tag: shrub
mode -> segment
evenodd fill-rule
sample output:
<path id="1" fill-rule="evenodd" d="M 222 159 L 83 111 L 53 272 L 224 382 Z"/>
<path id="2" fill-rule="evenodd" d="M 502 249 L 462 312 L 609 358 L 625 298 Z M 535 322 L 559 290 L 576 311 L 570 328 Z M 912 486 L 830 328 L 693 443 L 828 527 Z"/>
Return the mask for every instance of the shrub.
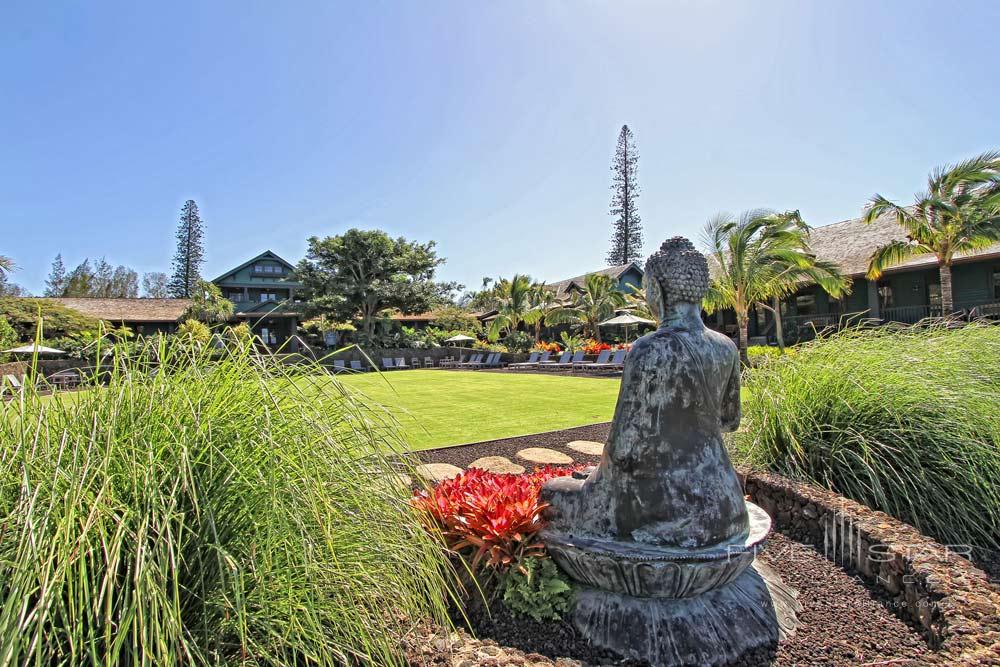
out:
<path id="1" fill-rule="evenodd" d="M 543 526 L 541 514 L 546 505 L 539 500 L 539 491 L 545 480 L 570 474 L 577 468 L 545 466 L 528 475 L 502 474 L 471 468 L 455 477 L 441 482 L 433 489 L 416 491 L 413 501 L 430 531 L 440 533 L 449 549 L 466 559 L 474 573 L 484 568 L 503 571 L 531 556 L 542 554 L 545 549 L 536 535 Z"/>
<path id="2" fill-rule="evenodd" d="M 510 333 L 504 338 L 503 342 L 509 351 L 521 353 L 526 352 L 531 349 L 534 342 L 532 336 L 524 332 L 516 331 Z"/>
<path id="3" fill-rule="evenodd" d="M 531 351 L 558 353 L 562 352 L 559 344 L 555 342 L 546 342 L 542 341 L 533 345 Z"/>
<path id="4" fill-rule="evenodd" d="M 563 347 L 566 351 L 574 353 L 582 348 L 585 342 L 581 336 L 571 335 L 564 331 L 560 335 L 560 339 Z"/>
<path id="5" fill-rule="evenodd" d="M 1000 545 L 1000 377 L 1000 327 L 974 323 L 956 329 L 947 324 L 902 328 L 851 329 L 799 346 L 799 354 L 747 371 L 744 404 L 745 428 L 735 435 L 736 457 L 791 475 L 807 479 L 909 522 L 929 535 L 951 544 L 975 544 L 994 548 Z"/>
<path id="6" fill-rule="evenodd" d="M 176 332 L 176 336 L 187 345 L 205 345 L 211 341 L 211 331 L 207 325 L 196 319 L 188 319 L 179 325 Z"/>
<path id="7" fill-rule="evenodd" d="M 573 597 L 573 588 L 554 562 L 547 558 L 529 558 L 518 568 L 512 568 L 503 578 L 503 601 L 515 614 L 529 617 L 536 621 L 558 621 L 568 611 Z"/>
<path id="8" fill-rule="evenodd" d="M 2 351 L 16 346 L 18 339 L 17 333 L 4 317 L 0 315 L 0 363 L 8 361 L 9 355 L 4 354 Z"/>
<path id="9" fill-rule="evenodd" d="M 783 354 L 781 348 L 774 346 L 754 345 L 756 346 L 749 346 L 747 350 L 751 365 L 757 365 L 780 358 L 784 355 L 792 356 L 798 353 L 795 348 L 786 347 Z"/>
<path id="10" fill-rule="evenodd" d="M 453 306 L 447 306 L 434 310 L 433 315 L 432 324 L 437 328 L 445 330 L 456 331 L 460 331 L 472 336 L 483 333 L 483 327 L 481 321 L 470 312 L 464 309 Z"/>
<path id="11" fill-rule="evenodd" d="M 480 340 L 476 340 L 471 344 L 473 349 L 495 352 L 509 352 L 508 348 L 505 344 L 497 343 L 492 343 L 488 341 Z"/>
<path id="12" fill-rule="evenodd" d="M 585 353 L 589 355 L 596 355 L 603 351 L 612 349 L 611 345 L 603 342 L 599 343 L 594 339 L 589 339 L 583 342 L 582 348 Z"/>
<path id="13" fill-rule="evenodd" d="M 54 301 L 44 299 L 4 297 L 0 299 L 0 312 L 17 332 L 20 341 L 33 341 L 37 332 L 39 309 L 44 322 L 43 335 L 47 338 L 69 337 L 76 338 L 88 334 L 92 335 L 100 329 L 101 324 L 99 320 L 83 315 Z"/>
<path id="14" fill-rule="evenodd" d="M 5 661 L 11 664 L 286 665 L 404 664 L 399 643 L 417 619 L 432 617 L 444 623 L 449 570 L 438 543 L 424 532 L 408 505 L 409 491 L 389 481 L 396 436 L 383 411 L 366 405 L 312 365 L 287 365 L 247 349 L 220 356 L 168 344 L 161 337 L 158 348 L 140 347 L 134 359 L 119 356 L 100 370 L 106 385 L 64 397 L 41 397 L 29 390 L 0 417 L 0 526 L 0 602 L 7 611 L 0 619 Z M 160 365 L 156 375 L 146 372 L 154 361 Z"/>

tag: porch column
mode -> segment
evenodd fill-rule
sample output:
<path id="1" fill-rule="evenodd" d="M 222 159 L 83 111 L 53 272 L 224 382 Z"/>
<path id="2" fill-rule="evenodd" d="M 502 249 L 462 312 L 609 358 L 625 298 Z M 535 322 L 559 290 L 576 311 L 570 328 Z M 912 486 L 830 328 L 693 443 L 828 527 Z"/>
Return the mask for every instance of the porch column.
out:
<path id="1" fill-rule="evenodd" d="M 881 318 L 877 281 L 868 279 L 867 281 L 867 292 L 869 311 L 869 317 L 874 318 Z"/>

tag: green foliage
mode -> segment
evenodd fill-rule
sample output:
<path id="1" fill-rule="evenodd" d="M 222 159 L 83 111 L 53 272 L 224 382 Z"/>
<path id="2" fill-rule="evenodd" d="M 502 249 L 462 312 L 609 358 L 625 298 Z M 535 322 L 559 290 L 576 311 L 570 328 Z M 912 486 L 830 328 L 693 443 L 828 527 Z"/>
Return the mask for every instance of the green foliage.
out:
<path id="1" fill-rule="evenodd" d="M 172 273 L 168 286 L 171 296 L 178 298 L 191 298 L 198 290 L 198 284 L 201 279 L 201 268 L 204 261 L 204 249 L 203 244 L 204 226 L 195 200 L 187 200 L 183 205 L 176 233 L 177 246 L 172 265 Z"/>
<path id="2" fill-rule="evenodd" d="M 576 335 L 572 335 L 564 331 L 560 333 L 560 339 L 562 344 L 562 348 L 566 351 L 575 353 L 577 351 L 583 348 L 587 340 L 581 336 Z"/>
<path id="3" fill-rule="evenodd" d="M 850 329 L 798 347 L 798 353 L 748 371 L 745 376 L 744 427 L 734 435 L 735 458 L 795 477 L 804 478 L 900 518 L 944 543 L 1000 546 L 1000 399 L 1000 327 L 976 323 L 957 328 L 945 324 L 907 328 Z"/>
<path id="4" fill-rule="evenodd" d="M 497 282 L 493 289 L 497 303 L 498 315 L 492 322 L 487 335 L 491 341 L 495 341 L 499 338 L 501 333 L 516 331 L 522 323 L 532 324 L 538 320 L 542 314 L 532 306 L 532 296 L 535 286 L 530 277 L 522 274 L 516 274 L 510 279 L 503 279 Z"/>
<path id="5" fill-rule="evenodd" d="M 794 348 L 786 348 L 783 350 L 779 347 L 757 345 L 753 346 L 749 346 L 747 350 L 751 365 L 758 365 L 788 355 L 793 355 L 797 353 Z"/>
<path id="6" fill-rule="evenodd" d="M 5 362 L 9 360 L 8 356 L 1 351 L 17 346 L 18 336 L 15 330 L 3 316 L 0 316 L 0 363 Z"/>
<path id="7" fill-rule="evenodd" d="M 188 345 L 203 346 L 208 344 L 211 340 L 212 335 L 209 327 L 200 321 L 195 319 L 188 319 L 179 325 L 176 332 L 176 336 L 179 340 Z"/>
<path id="8" fill-rule="evenodd" d="M 530 350 L 534 343 L 533 337 L 524 332 L 516 331 L 508 334 L 503 340 L 504 345 L 512 352 L 522 353 Z"/>
<path id="9" fill-rule="evenodd" d="M 234 303 L 223 297 L 220 287 L 211 282 L 197 279 L 194 289 L 191 293 L 191 305 L 184 314 L 184 318 L 195 319 L 204 322 L 224 322 L 231 317 L 235 309 Z"/>
<path id="10" fill-rule="evenodd" d="M 19 340 L 26 341 L 34 340 L 38 324 L 39 309 L 44 322 L 43 335 L 47 338 L 68 337 L 77 338 L 100 331 L 101 321 L 86 316 L 59 304 L 42 299 L 20 298 L 0 298 L 0 312 L 17 332 Z"/>
<path id="11" fill-rule="evenodd" d="M 156 347 L 144 346 L 131 356 L 118 355 L 102 367 L 102 385 L 65 397 L 42 397 L 29 388 L 0 415 L 0 437 L 6 455 L 0 459 L 0 603 L 8 612 L 0 616 L 5 662 L 21 665 L 316 665 L 404 665 L 400 642 L 418 618 L 446 622 L 444 602 L 450 594 L 449 568 L 435 538 L 424 531 L 408 505 L 409 489 L 391 482 L 398 470 L 395 429 L 382 410 L 347 392 L 319 368 L 308 364 L 288 365 L 245 348 L 221 355 L 159 342 Z"/>
<path id="12" fill-rule="evenodd" d="M 469 332 L 467 335 L 475 336 L 483 331 L 483 327 L 481 322 L 467 310 L 454 306 L 446 306 L 441 308 L 436 309 L 433 314 L 432 325 L 439 329 Z"/>
<path id="13" fill-rule="evenodd" d="M 529 617 L 536 621 L 557 621 L 568 611 L 572 602 L 574 592 L 572 586 L 553 561 L 549 558 L 527 557 L 518 568 L 512 568 L 504 576 L 502 584 L 503 595 L 502 599 L 506 606 L 518 615 Z"/>
<path id="14" fill-rule="evenodd" d="M 402 237 L 394 239 L 383 231 L 350 229 L 342 235 L 322 238 L 310 237 L 306 258 L 301 261 L 296 270 L 297 277 L 304 285 L 310 311 L 329 315 L 340 320 L 352 320 L 360 316 L 363 343 L 376 343 L 378 320 L 382 311 L 393 308 L 406 312 L 420 312 L 442 303 L 458 287 L 453 283 L 438 283 L 433 280 L 435 271 L 445 260 L 437 256 L 434 241 L 425 244 L 409 241 Z"/>
<path id="15" fill-rule="evenodd" d="M 628 304 L 626 297 L 618 288 L 618 283 L 608 275 L 596 273 L 586 276 L 582 291 L 574 295 L 571 306 L 564 311 L 561 320 L 566 321 L 576 321 L 582 323 L 584 336 L 595 338 L 599 342 L 603 341 L 599 322 L 612 318 L 617 310 L 625 308 Z"/>
<path id="16" fill-rule="evenodd" d="M 478 339 L 472 343 L 471 347 L 474 349 L 492 352 L 508 352 L 509 350 L 505 344 L 486 341 Z"/>

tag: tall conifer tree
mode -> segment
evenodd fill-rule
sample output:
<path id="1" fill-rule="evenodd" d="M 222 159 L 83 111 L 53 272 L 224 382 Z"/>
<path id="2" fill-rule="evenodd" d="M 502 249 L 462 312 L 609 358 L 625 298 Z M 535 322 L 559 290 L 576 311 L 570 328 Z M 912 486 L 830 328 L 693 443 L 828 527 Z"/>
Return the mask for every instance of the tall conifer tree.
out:
<path id="1" fill-rule="evenodd" d="M 640 217 L 638 213 L 636 201 L 640 192 L 637 180 L 638 153 L 631 130 L 627 125 L 623 125 L 620 132 L 614 158 L 611 166 L 612 176 L 610 213 L 614 218 L 611 246 L 607 256 L 607 261 L 610 266 L 623 265 L 641 258 L 643 238 Z"/>
<path id="2" fill-rule="evenodd" d="M 66 269 L 60 252 L 52 263 L 49 275 L 46 280 L 45 296 L 54 297 L 58 297 L 63 296 L 66 289 L 67 281 Z"/>
<path id="3" fill-rule="evenodd" d="M 177 249 L 173 261 L 173 271 L 169 286 L 171 296 L 178 298 L 189 298 L 196 292 L 198 283 L 201 279 L 200 271 L 204 258 L 204 252 L 202 243 L 204 230 L 197 205 L 193 200 L 187 200 L 183 206 L 177 231 Z"/>

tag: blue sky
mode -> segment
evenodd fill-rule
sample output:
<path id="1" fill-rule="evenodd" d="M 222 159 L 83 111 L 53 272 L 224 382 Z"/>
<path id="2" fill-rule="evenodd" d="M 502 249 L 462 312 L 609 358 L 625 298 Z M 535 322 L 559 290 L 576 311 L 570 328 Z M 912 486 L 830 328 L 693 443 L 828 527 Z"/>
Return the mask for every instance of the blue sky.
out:
<path id="1" fill-rule="evenodd" d="M 436 242 L 448 261 L 440 276 L 474 286 L 482 276 L 523 272 L 551 281 L 602 267 L 610 233 L 609 168 L 618 129 L 627 122 L 636 134 L 647 254 L 666 236 L 695 236 L 713 213 L 755 207 L 798 208 L 813 226 L 855 217 L 874 191 L 905 201 L 921 188 L 931 167 L 1000 146 L 1000 71 L 995 66 L 995 35 L 1000 3 L 881 2 L 364 2 L 8 2 L 0 7 L 0 251 L 20 264 L 13 280 L 38 293 L 57 251 L 72 266 L 86 257 L 168 272 L 178 211 L 186 198 L 197 200 L 207 226 L 205 274 L 211 277 L 269 247 L 294 262 L 304 254 L 307 236 L 337 234 L 355 225 Z"/>

